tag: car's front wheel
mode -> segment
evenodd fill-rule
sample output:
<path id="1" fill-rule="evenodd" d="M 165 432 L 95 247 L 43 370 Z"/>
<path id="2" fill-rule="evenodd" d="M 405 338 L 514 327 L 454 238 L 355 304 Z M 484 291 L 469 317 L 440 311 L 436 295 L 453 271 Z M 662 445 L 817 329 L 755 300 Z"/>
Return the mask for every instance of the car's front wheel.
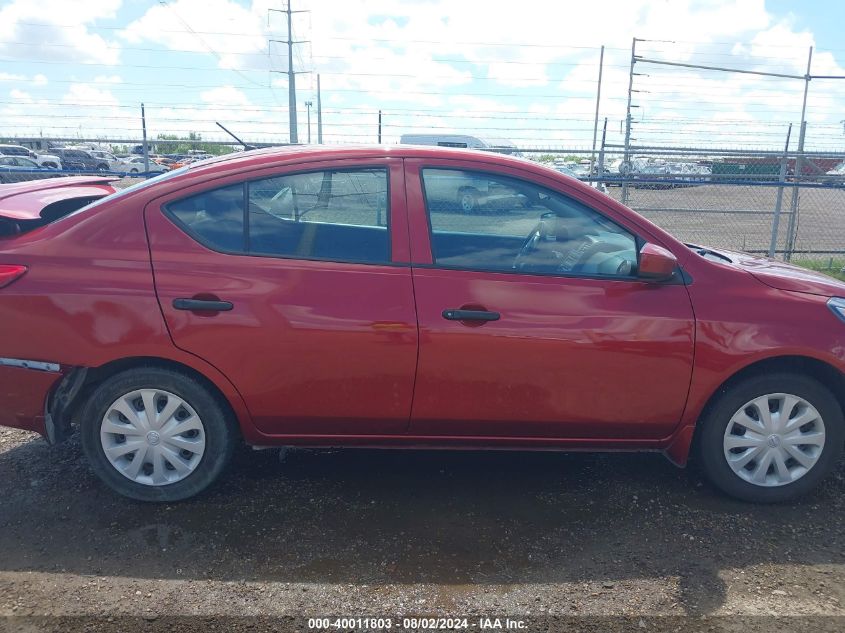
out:
<path id="1" fill-rule="evenodd" d="M 776 373 L 751 377 L 727 388 L 703 419 L 698 440 L 698 456 L 705 473 L 712 483 L 730 495 L 747 501 L 769 503 L 791 500 L 812 491 L 831 471 L 842 453 L 845 437 L 845 424 L 841 407 L 830 391 L 818 381 L 800 374 Z"/>
<path id="2" fill-rule="evenodd" d="M 472 188 L 466 187 L 458 191 L 457 202 L 462 212 L 467 213 L 471 213 L 477 210 L 479 202 L 478 191 Z"/>
<path id="3" fill-rule="evenodd" d="M 148 367 L 126 370 L 107 379 L 92 394 L 83 410 L 81 420 L 83 449 L 94 471 L 107 485 L 120 494 L 137 500 L 170 502 L 188 498 L 201 492 L 219 476 L 231 457 L 236 439 L 235 426 L 226 408 L 207 387 L 188 375 L 173 370 Z"/>

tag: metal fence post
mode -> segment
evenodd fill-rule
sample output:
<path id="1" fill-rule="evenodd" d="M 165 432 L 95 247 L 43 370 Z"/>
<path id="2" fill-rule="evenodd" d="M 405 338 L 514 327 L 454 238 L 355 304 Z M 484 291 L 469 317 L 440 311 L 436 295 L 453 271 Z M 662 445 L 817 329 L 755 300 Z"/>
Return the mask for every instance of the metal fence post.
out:
<path id="1" fill-rule="evenodd" d="M 806 130 L 806 121 L 803 121 L 801 126 L 795 163 L 795 172 L 793 176 L 794 183 L 790 208 L 790 214 L 787 232 L 784 256 L 784 261 L 790 261 L 795 247 L 796 234 L 797 228 L 797 216 L 799 212 L 799 202 L 803 163 L 804 142 Z"/>
<path id="2" fill-rule="evenodd" d="M 604 174 L 605 152 L 605 148 L 607 128 L 608 120 L 605 116 L 603 127 L 601 145 L 598 158 L 598 165 L 596 171 L 596 175 L 599 180 Z"/>
<path id="3" fill-rule="evenodd" d="M 591 155 L 590 160 L 590 172 L 592 174 L 596 166 L 595 161 L 596 145 L 598 126 L 600 105 L 604 52 L 605 48 L 602 44 L 600 54 L 598 80 L 597 84 L 596 103 L 595 113 Z"/>
<path id="4" fill-rule="evenodd" d="M 634 68 L 636 61 L 636 48 L 637 38 L 633 38 L 632 43 L 627 100 L 625 136 L 624 145 L 624 154 L 621 172 L 624 178 L 622 185 L 622 203 L 627 205 L 629 196 L 628 189 L 628 179 L 631 172 L 630 153 L 631 128 L 632 120 L 631 114 L 633 85 Z"/>
<path id="5" fill-rule="evenodd" d="M 803 156 L 806 131 L 806 112 L 809 84 L 812 78 L 811 71 L 813 51 L 814 47 L 810 46 L 808 56 L 807 70 L 804 79 L 804 87 L 799 135 L 794 177 L 795 183 L 790 208 L 790 217 L 787 235 L 787 243 L 784 255 L 785 261 L 790 261 L 795 244 L 797 224 L 797 215 L 799 211 L 800 183 L 803 176 Z"/>
<path id="6" fill-rule="evenodd" d="M 788 129 L 783 157 L 782 156 L 779 174 L 779 182 L 773 218 L 770 245 L 768 253 L 768 257 L 774 257 L 776 252 L 779 226 L 780 217 L 781 213 L 785 178 L 787 173 L 789 145 L 791 134 L 792 124 L 790 123 Z"/>

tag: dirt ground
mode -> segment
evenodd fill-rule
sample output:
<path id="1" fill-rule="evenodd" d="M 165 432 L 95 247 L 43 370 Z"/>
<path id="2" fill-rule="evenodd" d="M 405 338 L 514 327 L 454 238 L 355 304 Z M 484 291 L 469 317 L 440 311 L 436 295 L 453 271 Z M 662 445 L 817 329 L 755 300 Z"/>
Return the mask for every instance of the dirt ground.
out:
<path id="1" fill-rule="evenodd" d="M 799 503 L 774 507 L 748 505 L 728 499 L 700 481 L 693 470 L 678 470 L 657 454 L 577 454 L 506 452 L 328 450 L 240 451 L 223 480 L 196 500 L 170 505 L 146 505 L 117 497 L 93 478 L 75 441 L 55 448 L 25 432 L 0 428 L 0 617 L 0 631 L 309 630 L 305 617 L 392 617 L 397 631 L 404 616 L 468 617 L 469 628 L 479 630 L 480 617 L 522 620 L 525 630 L 765 631 L 783 629 L 839 631 L 845 629 L 845 462 L 816 494 Z"/>

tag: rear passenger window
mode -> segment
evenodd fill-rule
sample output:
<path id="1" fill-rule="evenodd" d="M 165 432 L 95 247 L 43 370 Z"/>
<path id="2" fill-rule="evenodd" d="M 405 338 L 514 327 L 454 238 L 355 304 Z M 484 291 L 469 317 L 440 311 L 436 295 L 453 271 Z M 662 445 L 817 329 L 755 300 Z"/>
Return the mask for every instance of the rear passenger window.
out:
<path id="1" fill-rule="evenodd" d="M 384 168 L 336 171 L 330 170 L 296 174 L 249 182 L 248 246 L 251 253 L 288 257 L 369 263 L 388 263 L 390 259 L 390 238 L 388 228 L 388 197 L 387 172 Z"/>
<path id="2" fill-rule="evenodd" d="M 169 204 L 165 209 L 190 235 L 210 248 L 226 252 L 275 256 L 279 257 L 365 263 L 388 263 L 390 259 L 390 244 L 387 169 L 361 169 L 357 170 L 331 170 L 303 173 L 252 181 L 201 193 Z M 249 213 L 244 215 L 244 200 Z"/>
<path id="3" fill-rule="evenodd" d="M 244 234 L 244 184 L 238 184 L 209 191 L 171 203 L 167 207 L 168 212 L 183 226 L 190 235 L 205 245 L 217 250 L 229 252 L 243 252 L 245 243 Z"/>

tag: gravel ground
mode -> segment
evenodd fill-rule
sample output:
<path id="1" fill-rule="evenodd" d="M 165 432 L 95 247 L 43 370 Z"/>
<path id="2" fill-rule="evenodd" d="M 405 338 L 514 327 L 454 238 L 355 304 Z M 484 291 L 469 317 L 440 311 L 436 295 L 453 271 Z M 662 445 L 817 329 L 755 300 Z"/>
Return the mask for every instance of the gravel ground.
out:
<path id="1" fill-rule="evenodd" d="M 775 507 L 745 505 L 723 497 L 688 471 L 676 469 L 657 454 L 574 454 L 507 452 L 328 450 L 240 451 L 223 481 L 196 500 L 170 505 L 147 505 L 119 498 L 99 483 L 89 471 L 76 441 L 54 448 L 28 433 L 0 428 L 0 480 L 5 490 L 0 513 L 0 617 L 0 631 L 251 630 L 308 630 L 303 616 L 422 616 L 467 617 L 477 631 L 480 617 L 522 619 L 528 630 L 591 630 L 766 631 L 778 628 L 842 631 L 845 623 L 845 464 L 811 497 L 800 503 Z"/>

